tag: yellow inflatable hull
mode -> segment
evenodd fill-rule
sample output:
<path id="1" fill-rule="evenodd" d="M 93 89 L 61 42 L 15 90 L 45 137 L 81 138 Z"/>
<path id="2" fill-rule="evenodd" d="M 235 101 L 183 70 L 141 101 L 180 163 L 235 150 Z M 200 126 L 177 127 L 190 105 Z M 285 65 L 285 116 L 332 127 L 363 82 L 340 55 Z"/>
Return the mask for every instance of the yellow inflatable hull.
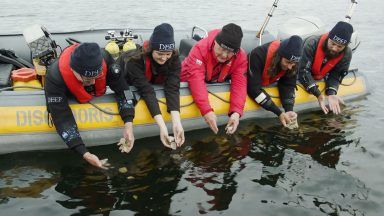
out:
<path id="1" fill-rule="evenodd" d="M 46 149 L 50 149 L 67 148 L 57 134 L 54 127 L 50 127 L 47 122 L 47 114 L 44 96 L 42 91 L 19 91 L 15 92 L 0 92 L 0 153 Z M 83 138 L 88 145 L 101 145 L 116 142 L 122 135 L 122 129 L 123 123 L 119 115 L 110 115 L 103 112 L 90 104 L 79 104 L 73 101 L 70 105 Z M 182 84 L 181 93 L 181 114 L 182 122 L 186 131 L 201 128 L 207 127 L 206 123 L 202 119 L 199 111 L 193 101 L 186 84 Z M 208 88 L 210 92 L 209 97 L 210 103 L 218 116 L 218 123 L 222 124 L 226 123 L 230 96 L 228 83 L 221 84 L 211 84 Z M 140 138 L 158 135 L 158 129 L 143 100 L 139 100 L 136 106 L 134 123 L 135 127 L 135 137 Z M 360 97 L 366 95 L 368 91 L 365 77 L 358 73 L 356 76 L 352 75 L 347 76 L 340 87 L 338 94 L 346 100 L 355 99 Z M 298 87 L 296 91 L 295 111 L 301 112 L 310 109 L 318 108 L 317 101 L 315 97 L 307 93 L 302 87 Z M 262 109 L 252 99 L 248 97 L 245 106 L 243 119 L 262 117 L 271 117 L 274 115 Z M 94 99 L 93 103 L 104 110 L 111 112 L 117 113 L 117 107 L 112 93 L 107 95 Z M 170 123 L 170 116 L 167 112 L 164 98 L 162 88 L 157 86 L 156 91 L 161 111 L 166 122 Z M 272 86 L 266 89 L 277 105 L 281 106 L 278 96 L 278 89 Z M 324 89 L 324 82 L 319 82 L 320 89 Z"/>

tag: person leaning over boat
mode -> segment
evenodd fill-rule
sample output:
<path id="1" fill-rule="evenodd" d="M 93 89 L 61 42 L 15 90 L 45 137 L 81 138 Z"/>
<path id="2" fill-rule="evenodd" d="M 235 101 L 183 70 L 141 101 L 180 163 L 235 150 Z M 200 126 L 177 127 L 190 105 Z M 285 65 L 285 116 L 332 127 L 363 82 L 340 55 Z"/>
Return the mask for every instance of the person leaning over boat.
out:
<path id="1" fill-rule="evenodd" d="M 340 104 L 338 103 L 344 103 L 341 98 L 337 94 L 338 88 L 344 77 L 347 75 L 352 56 L 352 50 L 348 47 L 353 31 L 353 27 L 350 23 L 339 21 L 330 32 L 319 36 L 312 36 L 305 40 L 303 51 L 303 55 L 300 62 L 299 71 L 299 80 L 303 85 L 307 91 L 317 97 L 320 107 L 326 115 L 330 109 L 333 113 L 337 114 L 341 113 Z M 321 92 L 315 81 L 323 79 L 324 78 L 326 86 L 325 89 L 325 93 L 328 97 L 329 110 L 325 104 L 325 96 L 321 94 Z"/>
<path id="2" fill-rule="evenodd" d="M 293 110 L 295 99 L 296 74 L 297 66 L 301 56 L 302 46 L 302 41 L 301 37 L 295 35 L 282 41 L 276 40 L 258 47 L 252 50 L 248 57 L 249 62 L 248 73 L 247 91 L 250 98 L 254 99 L 257 103 L 265 109 L 272 112 L 278 116 L 281 123 L 285 126 L 290 123 L 292 119 L 297 117 L 297 114 Z M 281 111 L 279 107 L 273 102 L 270 95 L 262 88 L 276 82 L 277 82 L 281 102 L 285 112 Z"/>
<path id="3" fill-rule="evenodd" d="M 180 85 L 180 75 L 181 65 L 178 52 L 175 48 L 174 33 L 172 26 L 167 23 L 163 23 L 155 27 L 149 41 L 145 41 L 142 47 L 135 51 L 130 51 L 123 54 L 118 61 L 123 70 L 126 81 L 137 88 L 141 96 L 144 100 L 152 116 L 155 120 L 160 128 L 160 139 L 164 146 L 171 148 L 172 141 L 162 115 L 160 109 L 154 88 L 151 84 L 163 84 L 167 107 L 167 111 L 171 113 L 173 130 L 176 146 L 180 147 L 185 142 L 184 131 L 180 118 L 180 95 L 179 91 Z"/>
<path id="4" fill-rule="evenodd" d="M 191 93 L 195 103 L 199 109 L 206 122 L 214 133 L 218 133 L 217 120 L 216 115 L 209 102 L 207 88 L 205 82 L 212 83 L 217 83 L 224 82 L 231 79 L 230 90 L 230 98 L 229 119 L 226 128 L 227 134 L 233 134 L 236 130 L 239 123 L 239 119 L 243 113 L 246 97 L 246 90 L 247 80 L 246 76 L 247 66 L 247 56 L 244 50 L 240 48 L 243 35 L 241 27 L 235 24 L 231 23 L 224 26 L 221 30 L 217 29 L 209 32 L 207 37 L 199 41 L 192 49 L 182 64 L 181 80 L 188 82 Z"/>
<path id="5" fill-rule="evenodd" d="M 134 138 L 132 128 L 132 121 L 134 117 L 134 107 L 130 100 L 126 99 L 124 93 L 125 85 L 119 79 L 121 75 L 112 70 L 108 70 L 109 60 L 110 56 L 102 51 L 96 43 L 83 43 L 69 46 L 64 50 L 59 59 L 54 62 L 48 69 L 46 80 L 45 92 L 47 103 L 47 107 L 57 131 L 69 148 L 82 155 L 85 160 L 92 165 L 98 167 L 103 168 L 105 164 L 98 157 L 87 150 L 81 137 L 75 120 L 68 103 L 68 97 L 72 95 L 78 102 L 83 103 L 89 102 L 95 96 L 100 96 L 105 94 L 107 84 L 115 92 L 120 114 L 125 124 L 124 132 L 124 136 L 133 146 Z"/>

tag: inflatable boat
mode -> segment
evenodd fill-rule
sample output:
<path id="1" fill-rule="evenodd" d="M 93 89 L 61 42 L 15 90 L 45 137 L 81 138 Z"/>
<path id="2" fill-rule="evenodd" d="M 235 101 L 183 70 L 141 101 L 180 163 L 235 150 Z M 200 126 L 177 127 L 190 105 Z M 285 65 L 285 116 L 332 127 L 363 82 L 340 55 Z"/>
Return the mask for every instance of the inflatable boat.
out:
<path id="1" fill-rule="evenodd" d="M 49 126 L 48 122 L 45 99 L 43 90 L 30 90 L 14 91 L 10 80 L 9 67 L 13 66 L 8 63 L 0 62 L 0 76 L 3 84 L 0 88 L 0 154 L 22 151 L 60 149 L 66 146 L 56 132 L 55 128 Z M 73 100 L 69 102 L 84 141 L 87 146 L 105 145 L 116 142 L 121 138 L 123 122 L 117 114 L 117 106 L 112 92 L 108 89 L 106 95 L 95 98 L 90 104 L 79 104 Z M 181 83 L 180 95 L 182 123 L 185 131 L 209 127 L 204 121 L 190 94 L 187 83 Z M 135 107 L 136 115 L 134 121 L 134 133 L 136 139 L 159 135 L 159 129 L 143 101 L 134 88 L 134 94 L 138 101 Z M 229 83 L 222 83 L 218 84 L 208 84 L 209 98 L 211 104 L 217 115 L 219 125 L 224 125 L 228 121 L 229 97 Z M 98 42 L 103 48 L 108 42 L 105 36 L 111 33 L 109 29 L 59 33 L 55 33 L 51 35 L 59 47 L 66 47 L 71 40 L 86 42 Z M 354 68 L 344 79 L 338 93 L 345 101 L 355 100 L 364 96 L 368 93 L 368 88 L 366 78 Z M 0 49 L 13 50 L 17 56 L 32 63 L 32 54 L 22 34 L 15 34 L 11 35 L 0 35 Z M 203 38 L 207 31 L 196 26 L 191 31 L 175 31 L 175 40 L 180 42 L 178 47 L 182 58 L 186 56 L 196 40 L 199 30 Z M 313 109 L 319 109 L 317 99 L 305 91 L 299 83 L 296 90 L 296 100 L 294 110 L 299 113 Z M 256 37 L 257 31 L 244 30 L 244 35 L 242 47 L 248 52 L 260 44 L 276 39 L 272 35 L 265 31 L 261 37 Z M 244 113 L 241 119 L 260 118 L 274 117 L 274 115 L 258 106 L 251 98 L 247 98 Z M 171 132 L 170 117 L 166 110 L 164 94 L 162 86 L 154 86 L 163 116 Z M 322 33 L 318 25 L 313 25 L 313 20 L 298 19 L 289 21 L 287 25 L 294 25 L 306 29 L 316 27 L 315 31 L 311 30 L 312 33 Z M 135 37 L 136 43 L 141 43 L 150 37 L 153 29 L 130 29 L 131 33 L 139 36 Z M 278 97 L 278 89 L 273 85 L 265 89 L 272 96 L 275 103 L 281 106 Z M 319 82 L 320 89 L 324 89 L 324 82 Z M 290 36 L 289 32 L 280 32 L 281 35 Z"/>

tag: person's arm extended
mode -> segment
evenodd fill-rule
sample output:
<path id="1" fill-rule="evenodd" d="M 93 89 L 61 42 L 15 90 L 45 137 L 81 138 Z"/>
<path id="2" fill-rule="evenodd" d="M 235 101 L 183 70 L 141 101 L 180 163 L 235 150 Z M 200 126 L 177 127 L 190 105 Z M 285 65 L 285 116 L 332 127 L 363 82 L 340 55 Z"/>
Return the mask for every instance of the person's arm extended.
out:
<path id="1" fill-rule="evenodd" d="M 166 99 L 167 107 L 167 112 L 176 111 L 180 112 L 180 79 L 181 63 L 178 56 L 174 56 L 168 61 L 171 61 L 167 68 L 168 68 L 169 72 L 168 70 L 166 78 L 164 85 L 164 91 Z"/>
<path id="2" fill-rule="evenodd" d="M 47 77 L 46 82 L 45 91 L 47 103 L 47 108 L 50 112 L 51 116 L 57 132 L 61 138 L 62 138 L 69 148 L 73 150 L 82 156 L 87 152 L 87 150 L 81 137 L 76 123 L 70 107 L 69 108 L 68 99 L 66 93 L 67 89 L 64 84 L 62 85 L 58 85 L 48 78 Z"/>
<path id="3" fill-rule="evenodd" d="M 141 96 L 144 100 L 150 112 L 152 117 L 153 117 L 161 113 L 160 109 L 154 89 L 151 84 L 147 79 L 145 75 L 145 71 L 144 63 L 141 61 L 134 61 L 130 60 L 126 65 L 126 68 L 124 69 L 128 70 L 127 73 L 131 81 L 132 85 L 136 87 L 138 90 Z"/>
<path id="4" fill-rule="evenodd" d="M 308 92 L 312 94 L 317 97 L 320 96 L 321 93 L 312 75 L 312 66 L 314 62 L 314 59 L 317 46 L 317 42 L 316 38 L 312 37 L 310 37 L 305 41 L 303 51 L 300 62 L 298 72 L 298 78 L 300 82 Z"/>
<path id="5" fill-rule="evenodd" d="M 352 52 L 350 48 L 346 47 L 347 51 L 346 49 L 344 56 L 336 66 L 330 71 L 326 77 L 325 81 L 326 83 L 326 95 L 337 95 L 338 88 L 341 83 L 343 79 L 348 73 L 349 67 L 352 57 Z"/>
<path id="6" fill-rule="evenodd" d="M 236 61 L 237 61 L 236 66 L 233 71 L 231 75 L 230 96 L 230 101 L 229 116 L 230 116 L 235 112 L 239 114 L 239 116 L 242 116 L 247 94 L 247 71 L 248 65 L 247 56 L 244 51 L 241 54 Z"/>
<path id="7" fill-rule="evenodd" d="M 262 46 L 254 49 L 250 54 L 248 75 L 247 92 L 250 98 L 254 100 L 261 106 L 265 109 L 272 112 L 278 116 L 281 114 L 281 110 L 275 104 L 272 100 L 269 94 L 263 89 L 262 84 L 262 75 L 266 59 L 267 47 Z"/>
<path id="8" fill-rule="evenodd" d="M 210 105 L 208 97 L 208 92 L 207 87 L 205 81 L 205 77 L 206 65 L 202 55 L 198 46 L 195 45 L 192 49 L 188 57 L 183 61 L 188 61 L 190 66 L 188 72 L 188 81 L 189 89 L 193 98 L 195 103 L 199 109 L 202 116 L 203 116 L 209 112 L 214 111 Z M 207 53 L 207 55 L 211 55 L 211 53 Z"/>
<path id="9" fill-rule="evenodd" d="M 118 106 L 119 113 L 124 123 L 131 122 L 132 122 L 135 114 L 133 96 L 132 93 L 128 94 L 129 95 L 133 97 L 131 97 L 127 98 L 124 93 L 124 91 L 129 91 L 129 86 L 126 80 L 124 79 L 121 67 L 117 63 L 113 63 L 109 66 L 107 74 L 107 84 L 111 89 L 111 90 L 115 92 L 115 96 Z"/>
<path id="10" fill-rule="evenodd" d="M 278 82 L 278 87 L 280 98 L 280 100 L 285 111 L 286 112 L 293 111 L 293 109 L 295 101 L 295 93 L 296 79 L 296 75 L 288 76 L 286 73 Z"/>

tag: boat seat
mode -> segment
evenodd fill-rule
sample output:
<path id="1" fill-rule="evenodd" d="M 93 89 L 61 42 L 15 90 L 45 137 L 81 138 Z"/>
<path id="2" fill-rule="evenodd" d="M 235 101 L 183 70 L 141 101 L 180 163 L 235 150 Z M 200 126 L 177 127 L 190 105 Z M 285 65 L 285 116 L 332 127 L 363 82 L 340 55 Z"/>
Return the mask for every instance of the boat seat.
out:
<path id="1" fill-rule="evenodd" d="M 180 60 L 182 61 L 184 60 L 186 56 L 188 56 L 189 53 L 191 49 L 197 41 L 193 39 L 181 39 L 179 49 L 180 56 Z"/>
<path id="2" fill-rule="evenodd" d="M 0 63 L 0 88 L 9 87 L 11 84 L 10 79 L 11 73 L 13 69 L 13 65 L 11 64 L 6 64 Z"/>

